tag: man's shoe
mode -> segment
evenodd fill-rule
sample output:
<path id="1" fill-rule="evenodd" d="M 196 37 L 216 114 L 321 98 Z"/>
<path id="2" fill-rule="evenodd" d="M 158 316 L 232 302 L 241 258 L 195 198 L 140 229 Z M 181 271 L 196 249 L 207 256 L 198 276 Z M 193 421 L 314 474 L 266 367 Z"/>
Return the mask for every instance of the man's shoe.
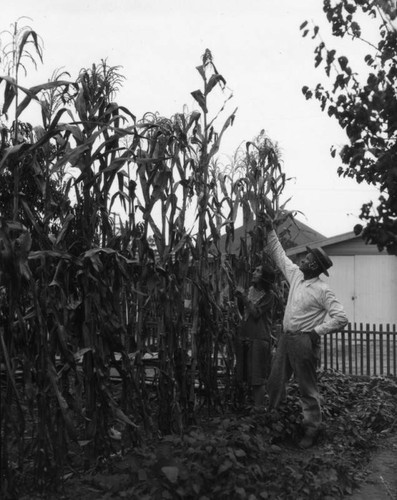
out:
<path id="1" fill-rule="evenodd" d="M 307 449 L 313 446 L 314 444 L 314 440 L 312 437 L 308 436 L 304 436 L 300 442 L 298 443 L 298 447 L 301 449 Z"/>
<path id="2" fill-rule="evenodd" d="M 315 443 L 317 439 L 318 435 L 317 433 L 309 433 L 305 434 L 301 441 L 298 443 L 298 447 L 301 449 L 307 449 L 313 446 Z"/>

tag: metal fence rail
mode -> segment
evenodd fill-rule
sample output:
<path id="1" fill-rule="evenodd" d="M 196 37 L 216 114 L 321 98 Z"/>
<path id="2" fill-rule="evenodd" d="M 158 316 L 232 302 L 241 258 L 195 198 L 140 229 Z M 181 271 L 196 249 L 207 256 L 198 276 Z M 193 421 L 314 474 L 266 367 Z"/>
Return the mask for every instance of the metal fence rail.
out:
<path id="1" fill-rule="evenodd" d="M 395 324 L 377 325 L 350 324 L 349 323 L 346 329 L 340 332 L 325 335 L 323 339 L 321 357 L 321 367 L 325 369 L 334 369 L 350 375 L 390 375 L 397 376 L 397 333 Z"/>

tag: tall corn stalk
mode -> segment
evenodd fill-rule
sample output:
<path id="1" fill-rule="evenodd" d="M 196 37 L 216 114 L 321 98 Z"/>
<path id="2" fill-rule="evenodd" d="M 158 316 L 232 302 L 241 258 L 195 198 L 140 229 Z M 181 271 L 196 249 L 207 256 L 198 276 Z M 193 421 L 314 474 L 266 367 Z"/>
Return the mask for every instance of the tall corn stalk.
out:
<path id="1" fill-rule="evenodd" d="M 84 373 L 85 409 L 86 424 L 85 439 L 91 443 L 87 448 L 90 457 L 94 456 L 107 440 L 107 431 L 110 424 L 109 413 L 115 406 L 108 389 L 108 358 L 112 359 L 113 352 L 124 350 L 121 340 L 125 335 L 125 317 L 122 313 L 121 303 L 124 292 L 123 282 L 131 271 L 120 267 L 122 256 L 108 246 L 115 241 L 110 213 L 114 197 L 111 192 L 116 178 L 122 187 L 125 174 L 123 168 L 133 156 L 133 146 L 120 145 L 120 138 L 135 134 L 128 120 L 136 118 L 131 112 L 111 100 L 122 80 L 117 67 L 109 67 L 104 60 L 102 63 L 82 70 L 76 83 L 77 90 L 73 100 L 79 121 L 71 126 L 65 126 L 65 135 L 73 139 L 75 146 L 64 155 L 53 167 L 54 172 L 68 163 L 81 171 L 75 182 L 77 201 L 76 212 L 73 218 L 65 224 L 64 233 L 77 238 L 78 248 L 71 247 L 72 253 L 80 252 L 79 258 L 83 262 L 82 270 L 78 273 L 82 327 L 80 345 L 85 351 L 83 362 Z M 115 193 L 125 202 L 124 190 Z M 130 418 L 122 417 L 124 423 L 131 424 Z M 133 261 L 127 258 L 126 265 L 133 265 Z M 98 413 L 98 404 L 104 410 Z"/>
<path id="2" fill-rule="evenodd" d="M 11 172 L 13 177 L 13 191 L 12 210 L 5 205 L 1 217 L 0 256 L 1 318 L 1 360 L 5 362 L 6 387 L 5 400 L 2 396 L 1 431 L 2 471 L 7 481 L 1 485 L 7 484 L 11 492 L 15 486 L 15 470 L 9 464 L 15 460 L 15 450 L 10 450 L 10 443 L 14 442 L 18 443 L 18 463 L 22 467 L 26 443 L 24 434 L 26 422 L 29 421 L 29 431 L 33 420 L 38 420 L 40 426 L 47 420 L 43 413 L 48 411 L 43 404 L 45 397 L 42 389 L 48 384 L 42 382 L 46 377 L 45 365 L 41 365 L 37 373 L 35 383 L 31 384 L 31 374 L 29 370 L 33 363 L 31 340 L 32 333 L 27 324 L 26 318 L 32 315 L 37 297 L 37 292 L 31 271 L 28 265 L 28 255 L 33 241 L 29 232 L 17 219 L 27 220 L 32 213 L 26 201 L 27 196 L 21 197 L 21 176 L 26 177 L 25 170 L 35 171 L 37 181 L 40 182 L 40 163 L 37 158 L 38 148 L 31 126 L 20 121 L 20 116 L 26 107 L 42 90 L 64 86 L 65 82 L 49 82 L 28 89 L 20 85 L 20 71 L 26 72 L 25 61 L 30 60 L 35 65 L 35 55 L 42 59 L 42 53 L 38 35 L 28 27 L 19 28 L 17 21 L 9 34 L 12 40 L 5 45 L 3 55 L 7 74 L 0 76 L 0 81 L 3 85 L 4 95 L 1 112 L 2 122 L 2 137 L 0 155 L 0 175 Z M 41 458 L 46 447 L 46 438 L 47 434 L 44 424 L 40 438 L 35 442 L 38 456 L 36 469 L 40 479 L 48 468 Z M 35 338 L 40 345 L 41 360 L 46 359 L 46 339 L 45 332 L 42 327 Z M 21 391 L 15 375 L 21 367 L 23 371 L 25 392 Z M 29 196 L 32 191 L 36 201 L 40 197 L 30 185 L 25 183 L 23 189 L 29 189 Z M 27 400 L 30 406 L 31 414 L 27 416 L 25 410 Z M 14 221 L 6 221 L 4 217 L 6 213 L 11 215 Z M 15 401 L 18 410 L 14 416 L 13 409 Z M 36 410 L 32 410 L 34 406 L 33 400 L 37 401 Z M 8 122 L 12 123 L 11 127 L 6 127 Z M 24 98 L 20 99 L 20 94 L 25 94 Z"/>
<path id="3" fill-rule="evenodd" d="M 239 180 L 227 183 L 215 160 L 223 134 L 234 121 L 235 110 L 225 121 L 219 133 L 215 131 L 215 121 L 222 110 L 210 119 L 209 96 L 216 87 L 224 88 L 226 80 L 217 72 L 211 53 L 207 50 L 198 69 L 204 87 L 191 93 L 202 111 L 179 113 L 168 119 L 147 113 L 138 123 L 130 111 L 112 100 L 122 80 L 117 67 L 109 67 L 104 61 L 82 71 L 74 83 L 59 78 L 26 91 L 8 77 L 4 77 L 6 111 L 20 90 L 27 95 L 16 107 L 16 117 L 34 100 L 42 103 L 43 125 L 20 144 L 1 143 L 0 172 L 17 162 L 24 162 L 36 170 L 42 182 L 43 209 L 33 209 L 26 196 L 18 200 L 31 230 L 35 247 L 29 251 L 29 230 L 2 220 L 0 240 L 3 299 L 2 359 L 8 360 L 6 400 L 8 411 L 2 422 L 2 440 L 9 445 L 8 431 L 13 414 L 9 398 L 19 403 L 19 419 L 11 431 L 19 437 L 21 463 L 25 444 L 22 433 L 27 417 L 22 404 L 28 406 L 36 477 L 41 481 L 59 479 L 67 452 L 72 448 L 83 453 L 87 461 L 112 449 L 109 427 L 118 424 L 136 441 L 139 437 L 138 422 L 150 430 L 152 405 L 147 396 L 142 356 L 149 347 L 148 321 L 153 315 L 158 322 L 155 344 L 159 351 L 160 375 L 158 390 L 158 427 L 161 432 L 180 431 L 194 418 L 195 380 L 203 387 L 208 408 L 220 400 L 216 385 L 217 356 L 228 324 L 223 320 L 233 306 L 225 303 L 221 283 L 228 271 L 220 244 L 220 234 L 223 227 L 231 234 L 239 205 L 259 215 L 270 192 L 275 193 L 283 178 L 272 184 L 277 165 L 269 152 L 261 156 L 260 167 L 254 165 L 255 152 L 244 157 L 246 171 Z M 122 376 L 122 396 L 116 400 L 110 381 L 110 369 L 117 367 Z M 56 175 L 63 184 L 65 197 L 57 204 L 47 188 Z M 116 225 L 111 213 L 117 202 L 126 212 L 127 220 Z M 24 390 L 18 387 L 15 377 L 18 362 L 23 366 Z M 196 216 L 194 227 L 187 227 L 192 206 Z M 136 349 L 135 361 L 132 365 L 127 354 Z M 121 363 L 116 362 L 114 352 L 121 352 Z M 67 174 L 77 168 L 78 175 Z"/>
<path id="4" fill-rule="evenodd" d="M 219 305 L 215 300 L 209 275 L 209 253 L 213 238 L 211 228 L 213 221 L 213 214 L 211 210 L 211 199 L 213 195 L 210 186 L 210 164 L 218 152 L 223 135 L 227 128 L 232 125 L 235 117 L 236 109 L 226 120 L 218 134 L 215 129 L 214 123 L 220 113 L 211 118 L 209 112 L 209 94 L 218 86 L 225 88 L 226 80 L 217 70 L 211 53 L 207 48 L 202 58 L 202 64 L 197 69 L 202 79 L 203 87 L 191 93 L 202 110 L 202 115 L 193 132 L 193 139 L 198 147 L 197 168 L 195 178 L 195 184 L 198 201 L 197 213 L 198 229 L 196 239 L 194 259 L 194 283 L 192 303 L 192 327 L 191 332 L 192 354 L 192 379 L 197 367 L 200 380 L 204 385 L 207 402 L 211 404 L 211 397 L 214 390 L 210 370 L 214 353 L 213 348 L 213 336 L 217 329 L 217 323 L 216 318 Z M 191 396 L 193 399 L 193 389 Z"/>
<path id="5" fill-rule="evenodd" d="M 158 339 L 160 362 L 160 427 L 164 432 L 175 426 L 180 429 L 191 413 L 194 400 L 194 383 L 197 365 L 197 352 L 196 343 L 200 317 L 199 308 L 207 315 L 206 334 L 202 336 L 208 344 L 205 349 L 210 363 L 212 350 L 210 329 L 212 312 L 217 310 L 219 298 L 215 297 L 208 279 L 208 252 L 217 229 L 213 223 L 212 201 L 215 180 L 210 173 L 210 161 L 216 155 L 223 134 L 234 118 L 234 112 L 227 120 L 219 134 L 215 133 L 214 124 L 215 116 L 210 122 L 207 107 L 208 96 L 217 84 L 224 84 L 224 80 L 214 66 L 211 53 L 206 50 L 202 66 L 197 67 L 204 84 L 204 91 L 198 90 L 192 93 L 203 112 L 179 113 L 168 119 L 147 113 L 137 125 L 139 132 L 137 154 L 132 166 L 136 163 L 136 177 L 129 181 L 133 183 L 136 205 L 143 218 L 142 232 L 140 242 L 142 263 L 147 265 L 147 278 L 140 292 L 147 294 L 147 298 L 138 310 L 138 343 L 142 348 L 145 344 L 141 329 L 148 311 L 156 308 L 158 315 Z M 190 205 L 196 206 L 197 227 L 186 228 Z M 209 374 L 203 357 L 199 377 L 208 386 L 213 379 Z M 186 311 L 184 293 L 190 287 L 192 295 L 190 309 Z M 156 250 L 156 256 L 148 244 L 149 233 L 153 234 Z M 188 377 L 187 354 L 190 347 L 192 361 Z M 190 326 L 189 310 L 193 312 Z M 134 213 L 132 220 L 138 219 Z"/>
<path id="6" fill-rule="evenodd" d="M 182 383 L 176 380 L 174 356 L 183 343 L 184 318 L 183 301 L 183 287 L 187 268 L 184 264 L 186 250 L 190 237 L 185 228 L 184 221 L 186 215 L 187 181 L 191 167 L 185 157 L 189 155 L 189 148 L 177 134 L 183 120 L 163 118 L 148 112 L 137 125 L 140 136 L 136 159 L 136 205 L 141 213 L 143 220 L 140 238 L 140 260 L 145 267 L 143 278 L 140 282 L 140 293 L 136 332 L 138 348 L 142 352 L 148 347 L 144 328 L 146 321 L 156 310 L 155 319 L 157 323 L 157 345 L 160 365 L 158 423 L 161 431 L 168 432 L 172 429 L 175 419 L 181 425 L 180 394 Z M 153 234 L 155 249 L 151 248 L 149 244 L 150 236 L 149 232 Z M 143 294 L 147 297 L 144 301 Z"/>
<path id="7" fill-rule="evenodd" d="M 218 203 L 225 215 L 222 219 L 226 232 L 224 252 L 222 263 L 222 274 L 227 285 L 228 294 L 224 298 L 226 302 L 226 306 L 223 311 L 223 318 L 226 323 L 224 342 L 227 354 L 227 366 L 233 366 L 234 354 L 234 340 L 239 322 L 236 312 L 233 291 L 237 285 L 248 289 L 252 269 L 263 262 L 270 262 L 265 252 L 266 231 L 261 222 L 261 215 L 269 209 L 275 215 L 273 223 L 277 226 L 282 223 L 286 217 L 292 217 L 293 213 L 285 210 L 287 202 L 281 202 L 281 197 L 287 180 L 282 168 L 281 156 L 277 145 L 262 130 L 259 135 L 236 150 L 228 165 L 224 166 L 218 164 L 217 169 L 218 184 L 223 196 L 222 203 Z M 237 219 L 242 215 L 244 233 L 240 240 L 237 252 L 233 253 L 231 247 L 234 240 L 234 226 Z M 284 306 L 283 301 L 281 284 L 279 283 L 275 290 L 277 300 L 273 316 L 275 322 L 279 317 Z M 232 400 L 237 394 L 229 394 Z"/>
<path id="8" fill-rule="evenodd" d="M 0 155 L 0 173 L 18 163 L 35 170 L 37 179 L 42 179 L 43 209 L 34 210 L 27 196 L 14 196 L 14 208 L 21 206 L 34 235 L 35 251 L 29 255 L 21 238 L 30 238 L 29 232 L 21 224 L 17 227 L 2 219 L 1 247 L 2 327 L 1 359 L 7 360 L 7 376 L 6 411 L 2 412 L 1 437 L 5 463 L 9 463 L 7 452 L 11 436 L 8 431 L 12 413 L 11 395 L 30 409 L 29 426 L 37 480 L 41 482 L 56 479 L 60 473 L 68 449 L 72 443 L 84 442 L 88 457 L 96 456 L 99 450 L 112 447 L 107 431 L 115 419 L 134 429 L 135 425 L 119 407 L 109 389 L 109 365 L 115 362 L 113 352 L 121 346 L 118 341 L 126 330 L 120 307 L 124 283 L 130 283 L 135 262 L 110 249 L 98 250 L 95 245 L 111 243 L 114 239 L 109 222 L 110 190 L 115 179 L 124 180 L 123 166 L 132 155 L 132 149 L 119 149 L 118 139 L 133 134 L 131 126 L 122 128 L 120 124 L 133 114 L 108 100 L 120 81 L 116 70 L 104 64 L 83 73 L 75 83 L 59 79 L 26 90 L 9 76 L 0 76 L 0 82 L 5 82 L 3 113 L 7 113 L 15 99 L 15 126 L 19 129 L 18 116 L 35 99 L 43 105 L 43 127 L 26 137 L 18 136 L 18 145 L 3 140 Z M 83 198 L 82 209 L 67 202 L 60 204 L 49 198 L 48 181 L 66 167 L 75 166 L 81 169 L 81 177 L 74 182 L 78 200 Z M 23 461 L 25 412 L 20 411 L 13 432 L 20 444 L 19 459 Z M 55 89 L 65 89 L 59 96 L 62 106 L 49 109 L 48 93 Z M 25 392 L 15 383 L 15 372 L 22 366 Z M 124 380 L 134 382 L 129 365 L 125 359 Z M 15 471 L 4 469 L 11 491 L 10 481 Z M 55 217 L 56 224 L 50 235 L 48 221 Z M 83 378 L 76 362 L 83 358 Z M 24 99 L 16 101 L 20 90 L 26 94 Z M 64 116 L 72 119 L 72 123 L 61 123 Z M 73 108 L 80 119 L 74 123 Z M 14 180 L 14 188 L 20 184 L 18 175 Z M 24 248 L 22 265 L 19 256 Z M 65 185 L 67 195 L 71 182 Z M 101 223 L 99 232 L 96 225 L 99 219 Z"/>
<path id="9" fill-rule="evenodd" d="M 161 431 L 182 430 L 184 423 L 190 418 L 192 409 L 188 401 L 188 389 L 191 381 L 187 378 L 188 330 L 188 316 L 185 307 L 185 294 L 189 285 L 191 270 L 192 229 L 186 228 L 189 206 L 194 198 L 196 150 L 189 140 L 189 136 L 199 117 L 199 112 L 179 113 L 168 120 L 148 112 L 138 124 L 141 141 L 136 159 L 136 201 L 143 218 L 143 228 L 141 238 L 141 261 L 146 267 L 146 279 L 140 291 L 146 293 L 148 297 L 138 310 L 137 332 L 139 348 L 144 349 L 146 341 L 142 327 L 151 311 L 155 311 L 158 323 L 157 344 L 160 362 L 159 401 L 159 426 Z M 155 252 L 149 247 L 149 233 L 153 234 Z"/>
<path id="10" fill-rule="evenodd" d="M 10 101 L 14 100 L 14 110 L 15 118 L 13 126 L 14 130 L 13 139 L 14 146 L 16 146 L 19 142 L 18 107 L 19 103 L 17 87 L 19 86 L 19 77 L 21 69 L 26 73 L 26 68 L 24 64 L 26 59 L 30 60 L 36 67 L 36 62 L 32 53 L 29 49 L 29 44 L 33 45 L 36 54 L 42 61 L 42 50 L 37 33 L 27 26 L 19 27 L 17 20 L 12 27 L 12 32 L 8 32 L 11 36 L 11 40 L 6 46 L 4 50 L 4 54 L 8 71 L 8 77 L 6 81 L 6 86 L 5 101 L 2 112 L 5 113 Z M 19 205 L 19 186 L 20 166 L 15 163 L 13 167 L 14 175 L 14 196 L 13 219 L 17 220 Z"/>

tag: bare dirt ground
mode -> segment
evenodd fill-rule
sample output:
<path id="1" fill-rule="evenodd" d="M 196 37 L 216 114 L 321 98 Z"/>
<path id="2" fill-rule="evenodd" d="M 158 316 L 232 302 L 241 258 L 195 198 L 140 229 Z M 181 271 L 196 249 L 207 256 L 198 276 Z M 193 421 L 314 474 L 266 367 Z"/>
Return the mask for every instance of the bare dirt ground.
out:
<path id="1" fill-rule="evenodd" d="M 362 487 L 355 491 L 353 495 L 346 497 L 346 499 L 355 500 L 397 500 L 397 433 L 381 442 L 379 447 L 375 452 L 370 461 L 366 470 L 368 474 Z"/>

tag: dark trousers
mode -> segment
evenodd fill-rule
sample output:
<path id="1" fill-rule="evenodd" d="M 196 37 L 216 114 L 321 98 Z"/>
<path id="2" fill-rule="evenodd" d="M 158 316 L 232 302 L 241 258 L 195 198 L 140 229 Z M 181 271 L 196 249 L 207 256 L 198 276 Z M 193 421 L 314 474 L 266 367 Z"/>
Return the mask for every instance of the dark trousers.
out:
<path id="1" fill-rule="evenodd" d="M 307 432 L 317 432 L 321 422 L 321 414 L 320 399 L 317 382 L 317 349 L 313 348 L 309 335 L 302 333 L 284 333 L 280 337 L 276 352 L 273 361 L 270 375 L 268 381 L 268 389 L 270 404 L 270 408 L 277 408 L 285 395 L 285 386 L 293 372 L 297 381 L 300 392 L 303 417 L 303 426 Z"/>

